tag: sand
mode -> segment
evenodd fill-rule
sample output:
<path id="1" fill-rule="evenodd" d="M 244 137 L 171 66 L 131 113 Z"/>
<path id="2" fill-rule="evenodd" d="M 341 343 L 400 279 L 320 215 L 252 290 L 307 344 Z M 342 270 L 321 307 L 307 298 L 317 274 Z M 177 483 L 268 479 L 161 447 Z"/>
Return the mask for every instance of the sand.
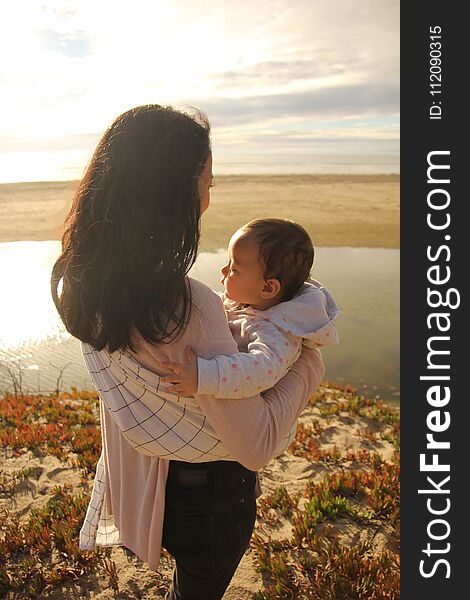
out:
<path id="1" fill-rule="evenodd" d="M 312 459 L 294 455 L 290 450 L 270 462 L 260 473 L 263 494 L 258 501 L 258 517 L 254 532 L 276 540 L 290 536 L 292 525 L 286 518 L 278 518 L 274 524 L 267 523 L 262 516 L 261 502 L 281 486 L 285 486 L 290 494 L 302 494 L 308 480 L 320 482 L 325 475 L 350 469 L 363 470 L 369 468 L 344 457 L 347 451 L 365 450 L 378 453 L 384 461 L 391 462 L 394 451 L 392 443 L 380 435 L 380 429 L 388 432 L 389 426 L 380 427 L 378 422 L 356 411 L 344 410 L 326 415 L 325 408 L 340 405 L 348 397 L 325 383 L 319 391 L 320 402 L 307 405 L 299 421 L 306 426 L 316 423 L 321 430 L 317 438 L 322 453 L 335 448 L 342 453 L 343 458 L 336 460 Z M 170 583 L 173 564 L 171 557 L 163 558 L 157 574 L 149 570 L 146 564 L 125 548 L 115 547 L 106 551 L 116 567 L 119 591 L 116 595 L 109 586 L 109 578 L 100 566 L 95 568 L 92 573 L 71 581 L 65 581 L 52 591 L 41 596 L 53 600 L 90 598 L 102 600 L 116 598 L 163 599 Z M 18 515 L 23 523 L 32 509 L 42 507 L 53 494 L 54 486 L 68 484 L 74 494 L 84 490 L 79 471 L 71 465 L 75 455 L 70 454 L 68 462 L 53 456 L 36 457 L 29 451 L 16 457 L 0 452 L 0 472 L 4 474 L 27 467 L 33 467 L 33 473 L 18 485 L 14 497 L 0 497 L 0 512 L 6 508 Z M 385 551 L 398 552 L 391 530 L 385 521 L 368 522 L 341 517 L 332 522 L 343 544 L 349 547 L 362 542 L 370 542 L 370 552 L 374 557 Z M 256 569 L 256 554 L 254 548 L 248 548 L 224 596 L 224 600 L 243 600 L 253 599 L 257 591 L 265 589 L 267 583 Z M 93 480 L 89 476 L 87 485 L 88 489 Z M 300 600 L 311 596 L 301 594 Z"/>
<path id="2" fill-rule="evenodd" d="M 258 217 L 274 216 L 295 219 L 307 228 L 316 246 L 339 246 L 399 248 L 399 175 L 255 175 L 215 176 L 210 208 L 204 216 L 202 222 L 201 250 L 208 251 L 226 247 L 231 234 L 245 222 Z M 69 209 L 77 182 L 44 182 L 38 183 L 0 184 L 0 242 L 20 240 L 52 240 L 61 238 L 64 219 Z"/>

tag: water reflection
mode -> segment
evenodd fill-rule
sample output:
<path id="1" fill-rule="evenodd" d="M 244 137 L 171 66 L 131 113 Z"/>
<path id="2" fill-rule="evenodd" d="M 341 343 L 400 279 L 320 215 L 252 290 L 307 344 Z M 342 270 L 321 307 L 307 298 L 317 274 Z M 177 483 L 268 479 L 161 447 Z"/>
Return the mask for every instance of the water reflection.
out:
<path id="1" fill-rule="evenodd" d="M 337 325 L 340 337 L 340 345 L 323 349 L 326 371 L 325 378 L 341 383 L 350 383 L 372 396 L 378 395 L 385 400 L 398 402 L 399 395 L 399 250 L 359 248 L 317 248 L 313 276 L 329 287 L 342 311 Z M 221 289 L 219 272 L 226 258 L 226 251 L 222 250 L 217 253 L 201 255 L 192 272 L 194 277 L 203 281 L 214 289 Z"/>
<path id="2" fill-rule="evenodd" d="M 60 251 L 60 242 L 56 241 L 38 242 L 31 241 L 25 242 L 14 242 L 0 243 L 0 280 L 3 284 L 3 292 L 0 298 L 0 349 L 22 346 L 33 343 L 37 343 L 49 338 L 60 338 L 64 330 L 59 320 L 51 298 L 49 281 L 51 268 Z"/>
<path id="3" fill-rule="evenodd" d="M 373 396 L 377 395 L 388 401 L 398 401 L 399 395 L 399 250 L 354 248 L 317 248 L 313 274 L 332 291 L 342 312 L 338 324 L 341 343 L 337 346 L 325 349 L 326 378 L 342 383 L 350 383 Z M 60 250 L 59 241 L 44 242 L 22 242 L 0 243 L 0 276 L 5 285 L 0 300 L 0 390 L 11 387 L 13 375 L 21 373 L 24 388 L 32 390 L 53 390 L 60 382 L 64 387 L 88 385 L 89 381 L 75 340 L 66 333 L 57 315 L 50 296 L 49 280 L 51 267 Z M 226 257 L 226 249 L 214 253 L 201 253 L 190 274 L 215 289 L 220 291 L 219 273 Z"/>

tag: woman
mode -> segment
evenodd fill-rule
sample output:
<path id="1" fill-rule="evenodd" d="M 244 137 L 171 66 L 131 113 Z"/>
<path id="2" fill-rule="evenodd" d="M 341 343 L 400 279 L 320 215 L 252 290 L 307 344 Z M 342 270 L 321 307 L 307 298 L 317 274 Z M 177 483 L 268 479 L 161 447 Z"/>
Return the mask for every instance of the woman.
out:
<path id="1" fill-rule="evenodd" d="M 81 537 L 81 548 L 115 544 L 125 545 L 156 570 L 162 545 L 175 557 L 176 566 L 168 598 L 172 600 L 221 599 L 250 541 L 256 515 L 257 471 L 289 444 L 297 417 L 321 381 L 323 367 L 319 351 L 306 349 L 287 375 L 265 393 L 245 399 L 229 400 L 200 395 L 193 399 L 180 399 L 167 392 L 159 377 L 167 374 L 160 364 L 165 361 L 183 362 L 188 346 L 204 358 L 237 352 L 219 297 L 204 285 L 186 276 L 197 255 L 200 231 L 200 216 L 209 207 L 212 176 L 212 159 L 207 118 L 200 114 L 191 116 L 169 107 L 151 105 L 134 108 L 117 118 L 101 139 L 77 191 L 62 238 L 62 253 L 53 268 L 51 283 L 55 303 L 67 330 L 81 341 L 86 364 L 100 392 L 100 408 L 103 448 L 95 479 L 94 489 Z"/>

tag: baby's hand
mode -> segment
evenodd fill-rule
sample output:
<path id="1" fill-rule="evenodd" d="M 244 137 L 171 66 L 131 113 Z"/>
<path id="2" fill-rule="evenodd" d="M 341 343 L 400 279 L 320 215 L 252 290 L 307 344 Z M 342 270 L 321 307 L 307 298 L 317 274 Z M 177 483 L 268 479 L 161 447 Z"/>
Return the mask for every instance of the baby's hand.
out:
<path id="1" fill-rule="evenodd" d="M 197 355 L 188 347 L 185 352 L 187 361 L 185 364 L 173 362 L 161 362 L 162 367 L 171 370 L 172 374 L 161 377 L 161 381 L 165 383 L 169 383 L 174 384 L 168 387 L 166 391 L 185 397 L 192 396 L 197 393 L 198 385 L 198 374 Z"/>

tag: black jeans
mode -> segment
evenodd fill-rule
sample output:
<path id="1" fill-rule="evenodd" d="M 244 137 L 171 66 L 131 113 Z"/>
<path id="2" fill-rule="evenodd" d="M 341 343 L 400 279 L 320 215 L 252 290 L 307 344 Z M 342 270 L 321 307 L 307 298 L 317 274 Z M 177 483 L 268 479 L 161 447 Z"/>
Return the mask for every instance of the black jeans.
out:
<path id="1" fill-rule="evenodd" d="M 168 600 L 218 600 L 222 598 L 250 541 L 256 517 L 256 505 L 255 492 L 256 474 L 235 461 L 219 461 L 203 463 L 192 463 L 171 461 L 166 487 L 165 510 L 162 545 L 176 560 L 172 586 L 167 596 Z"/>

